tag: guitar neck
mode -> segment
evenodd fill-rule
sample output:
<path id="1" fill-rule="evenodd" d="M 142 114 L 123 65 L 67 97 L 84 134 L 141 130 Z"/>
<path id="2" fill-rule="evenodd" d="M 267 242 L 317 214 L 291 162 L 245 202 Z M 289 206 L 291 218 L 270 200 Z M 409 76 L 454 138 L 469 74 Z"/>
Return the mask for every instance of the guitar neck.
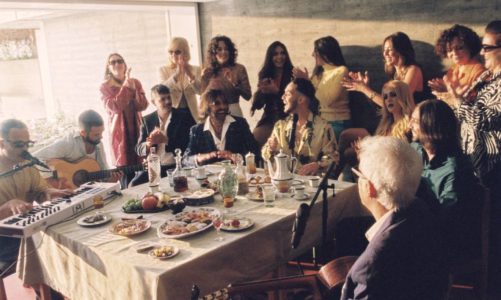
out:
<path id="1" fill-rule="evenodd" d="M 131 166 L 121 166 L 114 169 L 103 170 L 94 172 L 89 172 L 87 176 L 88 180 L 93 181 L 109 178 L 113 172 L 122 171 L 125 173 L 127 173 L 144 170 L 144 166 L 142 165 L 133 165 Z"/>

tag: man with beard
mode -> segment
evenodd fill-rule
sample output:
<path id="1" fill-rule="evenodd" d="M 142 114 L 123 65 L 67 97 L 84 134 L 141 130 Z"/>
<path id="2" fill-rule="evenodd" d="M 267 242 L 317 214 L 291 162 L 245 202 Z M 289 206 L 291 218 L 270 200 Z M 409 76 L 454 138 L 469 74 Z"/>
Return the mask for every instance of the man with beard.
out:
<path id="1" fill-rule="evenodd" d="M 283 120 L 279 120 L 275 125 L 271 136 L 262 149 L 262 155 L 264 159 L 269 160 L 280 151 L 289 155 L 295 156 L 298 160 L 297 172 L 301 175 L 316 175 L 322 170 L 326 169 L 332 161 L 338 162 L 337 142 L 331 126 L 323 119 L 319 115 L 319 102 L 315 97 L 315 89 L 310 81 L 302 78 L 297 78 L 288 84 L 282 97 L 285 106 L 284 109 L 289 116 Z"/>
<path id="2" fill-rule="evenodd" d="M 71 133 L 49 145 L 35 152 L 33 155 L 43 161 L 54 159 L 61 159 L 73 163 L 80 161 L 83 158 L 92 158 L 97 162 L 101 170 L 106 170 L 110 168 L 107 163 L 103 145 L 101 141 L 104 128 L 104 123 L 102 118 L 98 113 L 93 110 L 88 110 L 81 113 L 78 119 L 80 131 Z M 111 182 L 115 182 L 122 176 L 122 172 L 112 172 L 111 177 L 106 179 Z"/>
<path id="3" fill-rule="evenodd" d="M 251 132 L 247 121 L 243 118 L 230 115 L 227 98 L 221 89 L 217 89 L 215 84 L 212 88 L 207 90 L 202 96 L 201 110 L 205 117 L 205 121 L 192 127 L 190 131 L 190 137 L 188 146 L 183 158 L 183 165 L 188 166 L 193 166 L 211 163 L 215 161 L 231 159 L 235 160 L 235 154 L 240 154 L 243 156 L 251 151 L 259 159 L 260 155 L 259 151 L 259 147 Z"/>

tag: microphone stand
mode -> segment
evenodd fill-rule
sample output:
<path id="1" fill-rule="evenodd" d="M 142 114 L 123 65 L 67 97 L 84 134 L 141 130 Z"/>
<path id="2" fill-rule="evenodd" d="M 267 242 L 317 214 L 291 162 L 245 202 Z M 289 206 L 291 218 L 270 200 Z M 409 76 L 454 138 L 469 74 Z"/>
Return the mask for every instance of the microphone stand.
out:
<path id="1" fill-rule="evenodd" d="M 327 191 L 329 187 L 334 191 L 334 184 L 328 185 L 328 179 L 329 175 L 333 170 L 336 162 L 332 162 L 329 166 L 320 183 L 314 196 L 309 205 L 310 209 L 312 209 L 322 191 L 322 197 L 323 201 L 322 206 L 322 239 L 321 246 L 324 247 L 327 245 L 327 232 L 328 210 L 328 193 Z M 305 223 L 304 225 L 305 227 L 308 220 L 307 218 L 303 220 Z M 299 238 L 298 244 L 301 242 Z M 333 194 L 334 197 L 334 192 Z"/>
<path id="2" fill-rule="evenodd" d="M 33 161 L 30 161 L 29 163 L 22 165 L 17 165 L 15 166 L 10 170 L 0 174 L 0 178 L 3 177 L 9 176 L 19 171 L 20 171 L 25 168 L 33 166 L 37 163 Z"/>

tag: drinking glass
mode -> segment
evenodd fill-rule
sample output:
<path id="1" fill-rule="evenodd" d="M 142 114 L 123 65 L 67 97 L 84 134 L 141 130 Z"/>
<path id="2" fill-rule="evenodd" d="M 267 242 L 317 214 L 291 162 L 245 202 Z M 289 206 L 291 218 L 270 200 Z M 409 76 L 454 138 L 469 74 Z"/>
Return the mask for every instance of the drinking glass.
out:
<path id="1" fill-rule="evenodd" d="M 266 207 L 273 207 L 276 195 L 276 191 L 274 187 L 270 185 L 266 186 L 262 186 L 263 192 L 263 198 L 265 206 Z"/>
<path id="2" fill-rule="evenodd" d="M 213 240 L 218 241 L 223 241 L 224 239 L 225 238 L 220 235 L 220 230 L 223 224 L 223 217 L 222 213 L 221 215 L 217 214 L 219 215 L 213 215 L 212 218 L 213 225 L 215 228 L 217 233 L 217 237 Z"/>

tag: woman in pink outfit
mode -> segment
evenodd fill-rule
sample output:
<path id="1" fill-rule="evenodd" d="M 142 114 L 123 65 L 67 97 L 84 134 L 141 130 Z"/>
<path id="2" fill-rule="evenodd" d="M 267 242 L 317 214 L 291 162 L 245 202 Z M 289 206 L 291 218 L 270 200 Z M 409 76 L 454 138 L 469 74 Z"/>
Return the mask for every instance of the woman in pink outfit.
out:
<path id="1" fill-rule="evenodd" d="M 108 56 L 105 69 L 105 81 L 100 87 L 101 97 L 109 117 L 109 128 L 111 140 L 112 157 L 116 166 L 132 165 L 140 163 L 139 158 L 135 152 L 134 149 L 138 139 L 141 120 L 141 112 L 147 108 L 148 104 L 143 88 L 139 80 L 130 77 L 131 68 L 128 68 L 122 56 L 116 53 L 113 53 Z M 129 178 L 132 174 L 127 174 Z"/>

